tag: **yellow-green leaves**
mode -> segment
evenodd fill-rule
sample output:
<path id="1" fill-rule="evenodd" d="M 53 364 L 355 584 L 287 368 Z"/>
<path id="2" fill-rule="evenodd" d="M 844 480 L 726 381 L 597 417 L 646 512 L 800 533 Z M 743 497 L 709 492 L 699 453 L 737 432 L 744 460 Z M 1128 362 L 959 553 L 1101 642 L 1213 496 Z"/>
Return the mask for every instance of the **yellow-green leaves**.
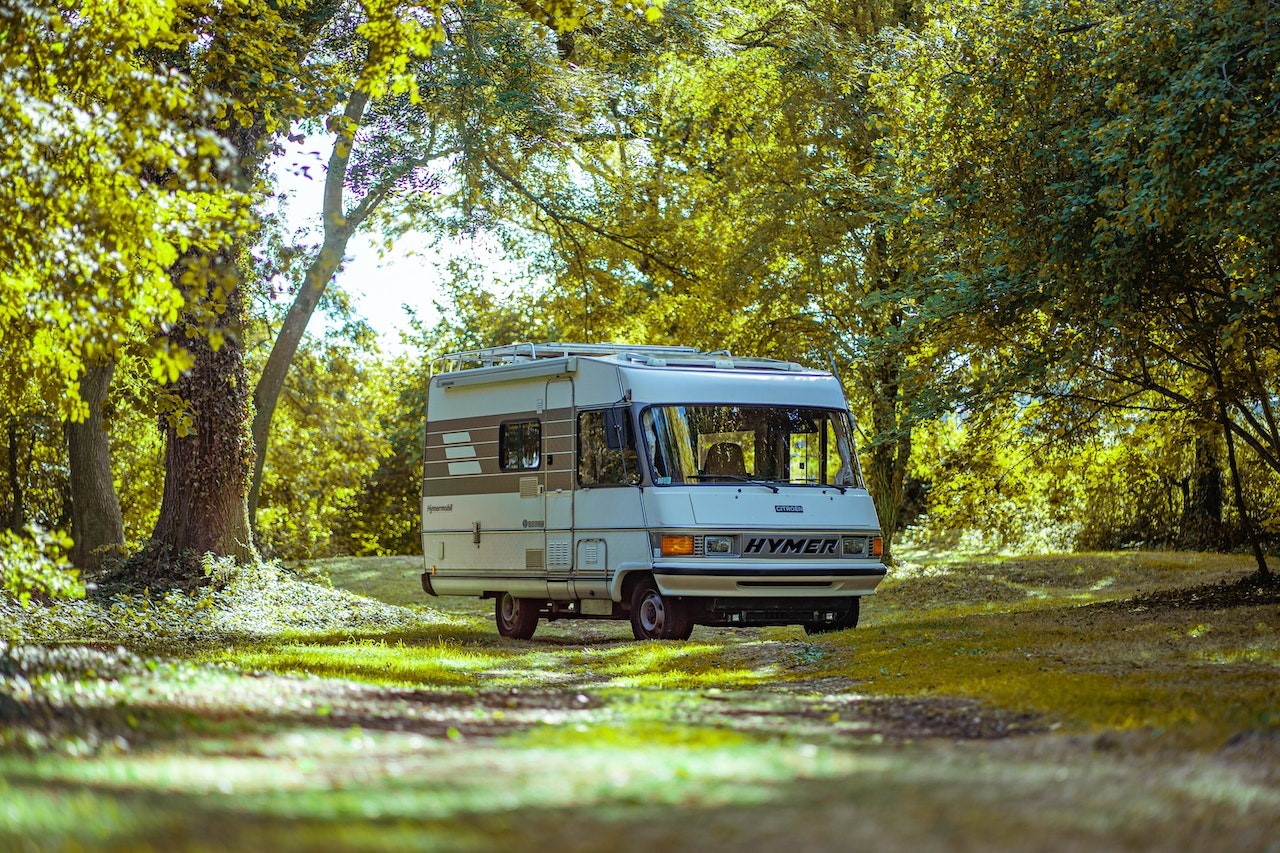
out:
<path id="1" fill-rule="evenodd" d="M 1 381 L 6 409 L 18 405 L 18 389 L 41 389 L 65 417 L 84 414 L 78 399 L 78 378 L 86 361 L 105 358 L 175 314 L 182 302 L 167 272 L 183 248 L 199 243 L 216 244 L 221 238 L 200 213 L 214 159 L 225 155 L 221 147 L 191 131 L 191 119 L 205 108 L 188 80 L 175 73 L 146 71 L 136 59 L 137 53 L 184 41 L 175 31 L 178 4 L 161 0 L 131 4 L 96 2 L 81 4 L 75 16 L 63 16 L 59 4 L 31 0 L 0 9 L 4 62 L 0 70 L 0 134 L 8 141 L 0 155 L 0 208 L 13 212 L 0 234 L 0 347 L 7 368 Z"/>
<path id="2" fill-rule="evenodd" d="M 0 530 L 0 593 L 14 597 L 25 607 L 35 595 L 53 598 L 79 598 L 84 596 L 84 586 L 77 571 L 67 562 L 67 552 L 73 544 L 65 534 L 48 532 L 32 526 L 20 534 L 9 530 Z"/>
<path id="3" fill-rule="evenodd" d="M 398 0 L 360 0 L 366 17 L 356 30 L 368 45 L 368 57 L 356 85 L 376 98 L 389 94 L 406 95 L 415 103 L 420 99 L 413 64 L 430 55 L 432 45 L 442 41 L 444 36 L 437 5 L 422 7 L 404 4 Z"/>

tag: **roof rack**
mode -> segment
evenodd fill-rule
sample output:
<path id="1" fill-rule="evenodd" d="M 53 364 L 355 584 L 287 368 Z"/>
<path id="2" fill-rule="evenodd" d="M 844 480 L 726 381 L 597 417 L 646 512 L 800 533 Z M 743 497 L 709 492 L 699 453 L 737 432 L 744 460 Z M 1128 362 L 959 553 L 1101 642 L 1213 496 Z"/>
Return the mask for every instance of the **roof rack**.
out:
<path id="1" fill-rule="evenodd" d="M 578 356 L 597 357 L 611 357 L 651 366 L 680 365 L 796 371 L 803 369 L 800 365 L 775 359 L 732 356 L 727 350 L 701 351 L 694 347 L 680 346 L 653 346 L 612 343 L 590 344 L 555 342 L 538 343 L 522 342 L 495 347 L 450 353 L 434 359 L 431 364 L 431 374 L 448 373 L 463 370 L 516 364 L 541 360 Z"/>

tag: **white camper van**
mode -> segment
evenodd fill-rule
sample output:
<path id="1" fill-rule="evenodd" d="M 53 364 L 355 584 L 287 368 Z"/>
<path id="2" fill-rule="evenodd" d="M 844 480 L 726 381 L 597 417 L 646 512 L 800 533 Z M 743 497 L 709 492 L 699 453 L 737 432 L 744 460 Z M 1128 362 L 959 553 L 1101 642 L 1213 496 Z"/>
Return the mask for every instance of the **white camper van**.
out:
<path id="1" fill-rule="evenodd" d="M 500 635 L 528 639 L 542 618 L 629 619 L 636 639 L 686 639 L 695 624 L 717 626 L 802 625 L 811 633 L 855 627 L 861 596 L 872 593 L 885 575 L 878 519 L 855 456 L 852 419 L 838 382 L 831 374 L 787 362 L 673 347 L 549 343 L 514 345 L 448 355 L 433 363 L 428 396 L 422 508 L 423 588 L 429 594 L 492 597 Z"/>

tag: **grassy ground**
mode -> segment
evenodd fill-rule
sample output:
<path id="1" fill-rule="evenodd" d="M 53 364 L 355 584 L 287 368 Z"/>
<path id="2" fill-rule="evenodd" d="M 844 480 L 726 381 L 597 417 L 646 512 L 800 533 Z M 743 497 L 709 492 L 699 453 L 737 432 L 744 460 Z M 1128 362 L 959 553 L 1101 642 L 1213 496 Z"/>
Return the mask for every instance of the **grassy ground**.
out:
<path id="1" fill-rule="evenodd" d="M 0 752 L 0 850 L 327 850 L 646 849 L 751 850 L 924 849 L 1222 848 L 1280 851 L 1280 598 L 1229 584 L 1248 573 L 1249 563 L 1236 557 L 1129 553 L 1016 559 L 909 559 L 864 607 L 860 628 L 815 639 L 796 629 L 697 629 L 687 643 L 634 643 L 624 622 L 544 622 L 532 643 L 498 638 L 488 601 L 425 598 L 418 585 L 418 560 L 395 558 L 327 561 L 302 568 L 319 586 L 298 585 L 317 610 L 350 609 L 340 626 L 305 619 L 284 630 L 254 632 L 251 620 L 218 616 L 233 629 L 154 632 L 136 602 L 112 612 L 142 624 L 123 651 L 103 641 L 10 650 L 0 664 L 0 715 L 9 747 Z M 304 603 L 254 597 L 251 610 L 306 611 Z M 95 639 L 80 623 L 65 621 L 61 630 L 82 641 Z M 192 612 L 224 614 L 222 598 Z"/>

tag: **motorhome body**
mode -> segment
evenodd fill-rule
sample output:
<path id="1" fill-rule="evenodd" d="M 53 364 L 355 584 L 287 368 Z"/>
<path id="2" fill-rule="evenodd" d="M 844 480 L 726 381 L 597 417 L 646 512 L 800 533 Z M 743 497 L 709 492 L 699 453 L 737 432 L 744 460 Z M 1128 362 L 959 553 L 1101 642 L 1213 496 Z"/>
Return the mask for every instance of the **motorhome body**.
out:
<path id="1" fill-rule="evenodd" d="M 431 595 L 472 595 L 495 599 L 495 620 L 503 636 L 528 638 L 542 618 L 628 618 L 638 639 L 686 638 L 694 625 L 800 625 L 812 632 L 856 626 L 860 597 L 872 593 L 884 575 L 878 519 L 854 454 L 853 422 L 838 382 L 831 374 L 782 361 L 739 357 L 687 348 L 552 343 L 514 345 L 445 356 L 434 364 L 429 386 L 422 502 L 423 588 Z"/>

